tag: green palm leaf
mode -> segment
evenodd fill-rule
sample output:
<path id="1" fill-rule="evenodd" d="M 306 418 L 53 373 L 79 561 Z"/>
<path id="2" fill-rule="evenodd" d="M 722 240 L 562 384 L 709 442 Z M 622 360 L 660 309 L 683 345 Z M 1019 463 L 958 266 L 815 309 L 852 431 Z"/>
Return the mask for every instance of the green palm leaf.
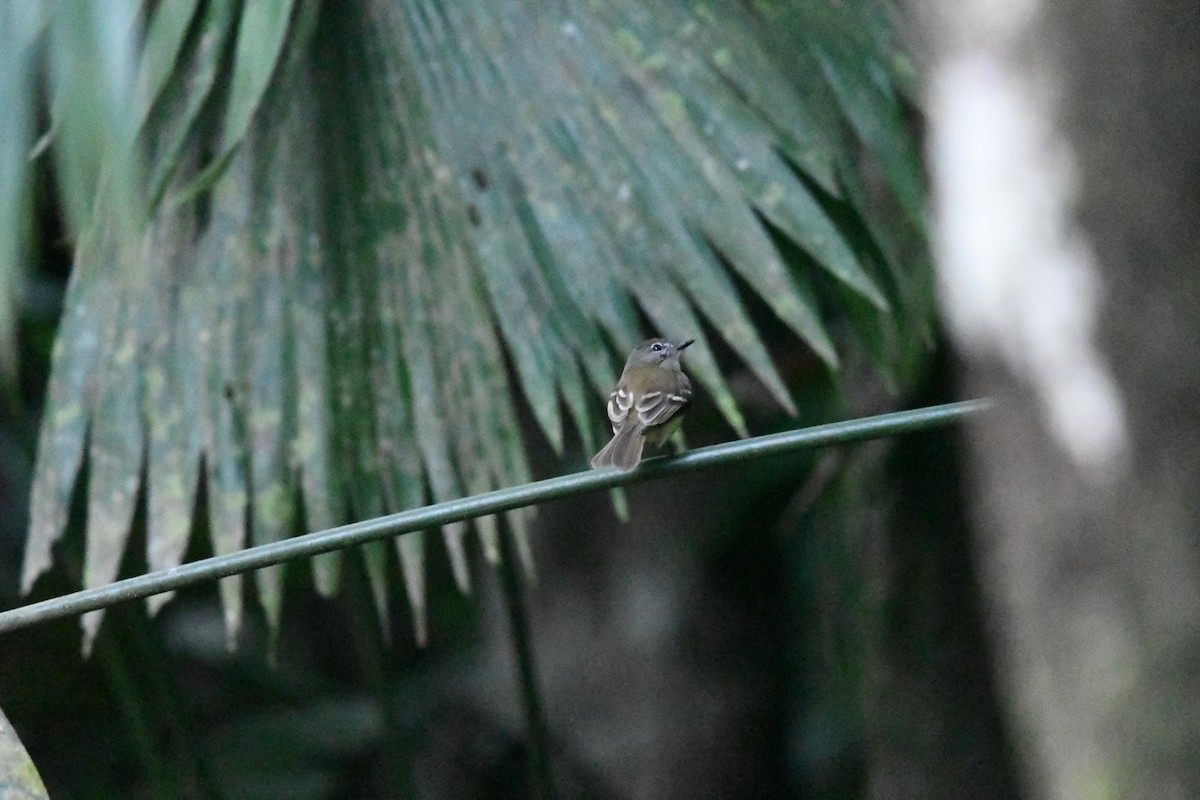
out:
<path id="1" fill-rule="evenodd" d="M 37 770 L 11 724 L 0 709 L 0 795 L 15 800 L 45 800 L 49 797 Z"/>
<path id="2" fill-rule="evenodd" d="M 831 369 L 840 363 L 829 324 L 847 318 L 886 363 L 888 339 L 916 340 L 928 316 L 927 281 L 912 278 L 922 267 L 901 245 L 921 211 L 919 163 L 903 125 L 890 46 L 875 27 L 851 39 L 840 34 L 867 18 L 859 5 L 811 14 L 803 4 L 756 11 L 741 4 L 574 2 L 383 0 L 320 7 L 310 0 L 244 5 L 163 0 L 148 17 L 136 95 L 145 103 L 137 151 L 145 155 L 148 197 L 166 196 L 136 238 L 116 221 L 120 194 L 101 185 L 95 212 L 82 234 L 54 361 L 35 481 L 25 587 L 48 567 L 85 454 L 89 467 L 86 582 L 94 586 L 115 578 L 144 474 L 149 566 L 179 564 L 197 497 L 205 498 L 213 550 L 221 553 L 309 529 L 523 482 L 531 477 L 517 421 L 522 403 L 556 451 L 564 450 L 564 412 L 588 448 L 596 442 L 600 407 L 623 353 L 640 337 L 642 316 L 666 335 L 698 337 L 689 368 L 736 431 L 746 427 L 709 347 L 709 331 L 737 354 L 784 410 L 797 411 L 740 293 L 751 290 Z M 397 553 L 419 635 L 424 636 L 424 542 L 406 536 Z M 902 213 L 888 214 L 869 199 L 857 168 L 868 144 Z M 256 574 L 256 594 L 272 624 L 282 613 L 282 567 Z M 470 587 L 464 526 L 441 531 L 460 587 Z M 374 547 L 364 558 L 381 610 L 390 589 L 386 553 Z M 221 586 L 230 632 L 242 617 L 242 585 L 231 577 Z M 316 588 L 336 592 L 339 559 L 328 555 L 313 563 Z M 495 519 L 477 525 L 488 558 L 498 560 Z"/>

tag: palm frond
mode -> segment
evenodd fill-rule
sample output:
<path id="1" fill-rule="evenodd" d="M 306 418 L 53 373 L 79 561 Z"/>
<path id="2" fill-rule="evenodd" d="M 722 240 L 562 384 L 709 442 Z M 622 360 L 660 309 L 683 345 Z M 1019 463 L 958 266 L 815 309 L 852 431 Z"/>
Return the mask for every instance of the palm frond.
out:
<path id="1" fill-rule="evenodd" d="M 47 800 L 49 796 L 44 786 L 38 771 L 12 725 L 0 709 L 0 775 L 4 775 L 2 782 L 6 795 L 31 800 Z"/>
<path id="2" fill-rule="evenodd" d="M 215 553 L 311 529 L 526 482 L 531 478 L 519 427 L 522 406 L 560 453 L 569 423 L 590 448 L 619 356 L 640 338 L 642 316 L 664 334 L 697 337 L 688 366 L 736 431 L 746 426 L 706 339 L 711 330 L 741 359 L 785 411 L 797 409 L 740 294 L 746 286 L 831 370 L 840 362 L 830 322 L 850 318 L 884 363 L 896 340 L 919 341 L 929 306 L 923 262 L 902 245 L 920 219 L 922 181 L 915 148 L 905 130 L 888 49 L 874 32 L 847 39 L 864 6 L 812 11 L 812 2 L 756 10 L 741 4 L 639 3 L 389 0 L 321 6 L 311 0 L 243 4 L 163 0 L 147 18 L 136 97 L 148 197 L 166 197 L 137 238 L 113 221 L 120 195 L 100 186 L 95 214 L 82 234 L 55 356 L 34 487 L 25 587 L 48 566 L 85 453 L 89 466 L 86 583 L 93 587 L 115 578 L 143 479 L 147 501 L 147 561 L 153 570 L 180 563 L 201 484 Z M 397 552 L 419 635 L 424 634 L 424 541 L 410 535 Z M 858 171 L 864 143 L 881 169 L 900 214 L 881 213 Z M 282 615 L 282 566 L 256 573 L 257 596 L 272 624 Z M 470 587 L 463 522 L 442 531 L 459 586 Z M 389 592 L 388 553 L 372 545 L 365 560 L 381 610 Z M 330 554 L 314 561 L 314 584 L 324 593 L 337 591 L 339 560 Z M 231 632 L 241 621 L 242 585 L 227 577 L 221 591 Z M 495 519 L 476 523 L 486 556 L 498 560 Z"/>

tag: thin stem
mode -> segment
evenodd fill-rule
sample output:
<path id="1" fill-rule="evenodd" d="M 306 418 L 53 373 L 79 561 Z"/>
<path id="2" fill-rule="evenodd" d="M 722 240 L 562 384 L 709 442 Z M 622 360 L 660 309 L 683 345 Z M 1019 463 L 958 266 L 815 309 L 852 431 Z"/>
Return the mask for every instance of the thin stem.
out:
<path id="1" fill-rule="evenodd" d="M 517 557 L 509 526 L 501 521 L 499 534 L 501 557 L 499 568 L 503 592 L 511 626 L 513 647 L 520 687 L 523 711 L 528 729 L 530 745 L 530 782 L 533 796 L 539 800 L 554 800 L 549 736 L 537 680 L 527 612 Z"/>
<path id="2" fill-rule="evenodd" d="M 97 660 L 111 689 L 132 741 L 133 749 L 138 755 L 149 781 L 149 789 L 154 796 L 166 800 L 180 795 L 180 787 L 167 757 L 160 748 L 161 738 L 157 736 L 147 710 L 146 698 L 139 692 L 130 667 L 121 648 L 112 641 L 112 635 L 101 633 L 95 643 Z"/>
<path id="3" fill-rule="evenodd" d="M 148 704 L 158 706 L 154 717 L 164 721 L 178 743 L 181 756 L 189 764 L 198 794 L 210 800 L 223 800 L 224 795 L 210 765 L 209 757 L 189 720 L 188 711 L 184 707 L 180 686 L 176 680 L 177 671 L 169 667 L 170 657 L 163 647 L 161 638 L 154 635 L 144 609 L 133 606 L 125 613 L 117 613 L 116 619 L 127 644 L 126 648 L 137 662 L 168 667 L 148 669 L 142 681 Z"/>
<path id="4" fill-rule="evenodd" d="M 865 441 L 942 426 L 992 407 L 988 400 L 972 400 L 828 424 L 707 447 L 678 456 L 650 459 L 631 473 L 595 469 L 427 506 L 266 544 L 127 579 L 0 612 L 0 632 L 7 631 L 207 581 L 386 538 L 547 501 L 729 463 L 788 453 L 796 450 Z"/>
<path id="5" fill-rule="evenodd" d="M 125 730 L 129 733 L 131 747 L 144 768 L 148 781 L 147 791 L 154 797 L 166 800 L 178 796 L 180 787 L 169 764 L 169 756 L 162 750 L 160 737 L 156 736 L 147 699 L 140 691 L 141 682 L 134 677 L 123 642 L 113 641 L 119 632 L 110 625 L 110 629 L 97 636 L 94 645 L 96 662 L 104 675 L 120 715 L 125 719 Z M 68 540 L 61 552 L 69 578 L 77 582 L 82 580 L 83 564 L 74 540 Z"/>
<path id="6" fill-rule="evenodd" d="M 347 561 L 346 568 L 353 567 L 353 573 L 347 576 L 351 590 L 350 609 L 352 616 L 352 633 L 363 678 L 375 696 L 381 714 L 383 726 L 380 749 L 382 780 L 389 797 L 414 797 L 416 793 L 411 783 L 411 764 L 406 764 L 410 748 L 405 746 L 404 736 L 397 718 L 395 701 L 390 688 L 384 656 L 383 632 L 386 623 L 380 616 L 371 594 L 364 553 L 356 553 L 354 558 Z"/>

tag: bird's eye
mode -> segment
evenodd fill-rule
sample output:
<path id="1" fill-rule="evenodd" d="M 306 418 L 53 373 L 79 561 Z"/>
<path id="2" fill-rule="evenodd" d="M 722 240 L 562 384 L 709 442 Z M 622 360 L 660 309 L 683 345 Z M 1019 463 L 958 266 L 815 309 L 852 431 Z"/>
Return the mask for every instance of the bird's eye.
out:
<path id="1" fill-rule="evenodd" d="M 664 344 L 655 342 L 651 347 L 651 350 L 655 352 L 661 352 L 664 348 Z"/>

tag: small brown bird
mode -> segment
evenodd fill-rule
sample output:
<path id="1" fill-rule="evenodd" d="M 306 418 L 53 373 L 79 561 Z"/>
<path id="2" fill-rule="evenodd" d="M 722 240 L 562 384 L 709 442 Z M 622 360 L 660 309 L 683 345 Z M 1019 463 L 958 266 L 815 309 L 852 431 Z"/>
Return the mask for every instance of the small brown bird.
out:
<path id="1" fill-rule="evenodd" d="M 692 397 L 691 382 L 682 371 L 680 361 L 683 352 L 694 340 L 676 343 L 663 339 L 651 339 L 637 346 L 630 355 L 607 404 L 607 411 L 615 437 L 590 461 L 592 468 L 614 467 L 622 472 L 631 470 L 639 464 L 645 443 L 661 446 L 679 427 Z"/>

